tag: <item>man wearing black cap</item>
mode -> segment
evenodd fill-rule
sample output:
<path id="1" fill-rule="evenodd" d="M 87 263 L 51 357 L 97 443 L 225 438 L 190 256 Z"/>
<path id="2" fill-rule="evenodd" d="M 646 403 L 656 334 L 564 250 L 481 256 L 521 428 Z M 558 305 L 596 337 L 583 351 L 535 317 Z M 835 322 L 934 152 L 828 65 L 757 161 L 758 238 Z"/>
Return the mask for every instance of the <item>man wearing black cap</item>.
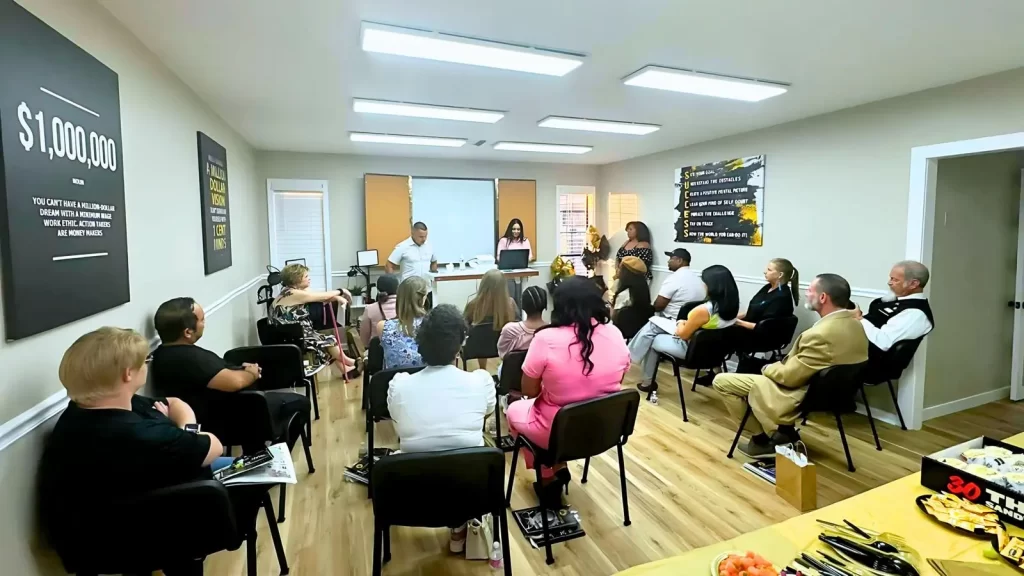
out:
<path id="1" fill-rule="evenodd" d="M 669 257 L 668 264 L 671 275 L 663 281 L 653 306 L 657 315 L 676 321 L 680 310 L 686 303 L 703 301 L 706 297 L 706 289 L 699 274 L 690 269 L 691 254 L 686 249 L 678 248 L 670 252 L 664 252 Z M 652 345 L 655 336 L 666 332 L 650 321 L 640 329 L 630 342 L 629 348 L 632 361 L 638 363 L 646 356 Z M 642 382 L 638 388 L 645 392 L 651 391 L 651 382 Z"/>

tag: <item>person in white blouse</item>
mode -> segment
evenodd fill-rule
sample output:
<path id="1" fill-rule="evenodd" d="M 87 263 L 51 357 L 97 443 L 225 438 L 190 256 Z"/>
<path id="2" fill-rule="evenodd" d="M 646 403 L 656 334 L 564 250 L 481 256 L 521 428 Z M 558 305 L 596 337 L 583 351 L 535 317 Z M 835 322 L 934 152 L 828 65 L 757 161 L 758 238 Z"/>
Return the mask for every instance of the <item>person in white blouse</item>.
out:
<path id="1" fill-rule="evenodd" d="M 869 342 L 876 351 L 886 352 L 897 342 L 922 338 L 934 328 L 934 320 L 930 306 L 923 292 L 930 276 L 927 267 L 919 262 L 908 260 L 897 263 L 891 268 L 888 284 L 889 294 L 872 302 L 867 313 L 863 314 L 859 308 L 855 311 L 855 315 L 861 322 Z"/>
<path id="2" fill-rule="evenodd" d="M 400 275 L 400 282 L 412 276 L 419 276 L 428 281 L 428 288 L 432 279 L 430 273 L 438 271 L 438 265 L 433 247 L 428 241 L 428 228 L 424 222 L 415 222 L 412 227 L 410 237 L 396 245 L 385 263 L 386 272 L 390 274 L 398 271 Z"/>

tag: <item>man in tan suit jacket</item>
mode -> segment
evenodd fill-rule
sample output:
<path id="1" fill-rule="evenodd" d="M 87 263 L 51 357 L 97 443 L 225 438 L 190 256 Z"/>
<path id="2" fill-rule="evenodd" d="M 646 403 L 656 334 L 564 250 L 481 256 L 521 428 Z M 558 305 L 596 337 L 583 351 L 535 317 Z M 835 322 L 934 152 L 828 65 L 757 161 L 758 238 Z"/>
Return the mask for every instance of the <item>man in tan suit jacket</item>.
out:
<path id="1" fill-rule="evenodd" d="M 749 402 L 754 418 L 749 424 L 754 434 L 742 452 L 754 458 L 774 455 L 774 445 L 792 442 L 799 438 L 793 426 L 799 415 L 798 408 L 807 393 L 807 382 L 816 373 L 830 366 L 861 363 L 867 361 L 868 343 L 864 330 L 850 306 L 850 286 L 846 280 L 836 274 L 821 274 L 812 281 L 806 293 L 806 307 L 818 313 L 820 318 L 813 327 L 800 334 L 784 359 L 764 367 L 761 375 L 726 373 L 715 377 L 713 387 L 721 393 L 728 412 L 736 421 L 741 421 Z"/>

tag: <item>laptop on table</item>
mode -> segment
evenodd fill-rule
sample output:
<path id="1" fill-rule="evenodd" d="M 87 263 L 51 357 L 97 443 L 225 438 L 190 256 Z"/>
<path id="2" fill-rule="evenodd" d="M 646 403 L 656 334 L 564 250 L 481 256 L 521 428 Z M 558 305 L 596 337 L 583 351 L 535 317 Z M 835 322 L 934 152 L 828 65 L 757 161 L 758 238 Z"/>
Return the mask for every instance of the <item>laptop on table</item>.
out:
<path id="1" fill-rule="evenodd" d="M 499 270 L 511 270 L 528 268 L 529 249 L 506 249 L 500 253 L 497 265 Z"/>

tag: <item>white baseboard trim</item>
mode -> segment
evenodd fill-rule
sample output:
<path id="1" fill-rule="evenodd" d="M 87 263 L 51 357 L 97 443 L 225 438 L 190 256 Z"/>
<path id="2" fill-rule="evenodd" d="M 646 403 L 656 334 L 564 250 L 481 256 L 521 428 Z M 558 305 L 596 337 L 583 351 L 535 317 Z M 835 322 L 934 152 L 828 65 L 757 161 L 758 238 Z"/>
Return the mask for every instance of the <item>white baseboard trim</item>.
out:
<path id="1" fill-rule="evenodd" d="M 872 418 L 878 421 L 882 421 L 897 427 L 900 427 L 899 417 L 894 413 L 874 407 L 871 407 Z M 864 405 L 860 402 L 856 402 L 856 412 L 862 415 L 867 415 Z"/>
<path id="2" fill-rule="evenodd" d="M 61 389 L 31 408 L 14 417 L 0 425 L 0 452 L 6 448 L 28 434 L 54 416 L 60 413 L 67 405 L 69 401 L 65 390 Z M 243 294 L 252 287 L 264 279 L 266 275 L 260 275 L 246 282 L 204 308 L 207 316 L 215 313 L 236 297 Z M 151 349 L 160 344 L 158 338 L 150 343 Z"/>
<path id="3" fill-rule="evenodd" d="M 929 407 L 925 407 L 922 414 L 922 420 L 927 420 L 962 411 L 1006 398 L 1010 397 L 1010 389 L 1008 386 L 994 390 L 981 393 L 950 402 Z"/>

